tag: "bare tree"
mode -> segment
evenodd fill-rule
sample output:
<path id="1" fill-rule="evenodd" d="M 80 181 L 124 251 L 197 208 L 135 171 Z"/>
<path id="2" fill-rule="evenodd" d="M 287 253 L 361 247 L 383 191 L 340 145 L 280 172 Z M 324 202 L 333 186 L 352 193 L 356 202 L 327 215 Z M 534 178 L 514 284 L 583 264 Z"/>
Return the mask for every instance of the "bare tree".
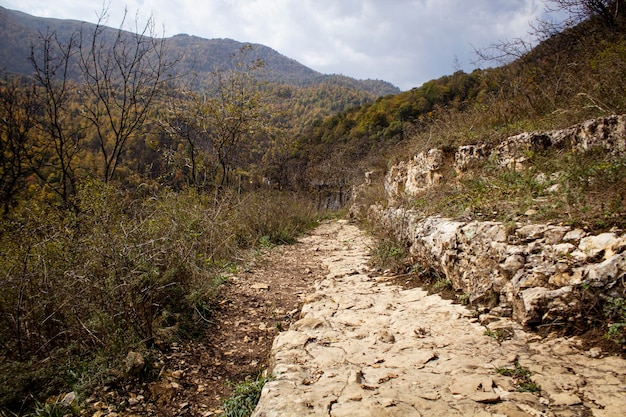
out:
<path id="1" fill-rule="evenodd" d="M 617 26 L 617 20 L 624 7 L 624 0 L 545 0 L 548 10 L 555 12 L 565 11 L 569 16 L 564 23 L 568 26 L 574 25 L 582 21 L 592 17 L 598 17 L 606 26 L 613 27 Z"/>
<path id="2" fill-rule="evenodd" d="M 62 41 L 55 32 L 48 31 L 40 34 L 41 43 L 36 47 L 32 45 L 29 59 L 34 69 L 34 78 L 36 82 L 35 94 L 42 112 L 38 125 L 45 138 L 44 142 L 50 154 L 47 160 L 47 167 L 57 172 L 53 176 L 45 170 L 37 170 L 37 175 L 59 195 L 66 204 L 74 194 L 76 182 L 74 161 L 80 147 L 80 127 L 71 120 L 71 112 L 72 90 L 71 85 L 72 58 L 77 52 L 77 39 L 74 34 L 66 41 Z"/>
<path id="3" fill-rule="evenodd" d="M 554 13 L 559 17 L 554 21 L 548 17 L 542 18 L 531 24 L 531 29 L 527 38 L 517 38 L 510 40 L 503 40 L 484 48 L 473 48 L 477 58 L 475 64 L 482 62 L 495 62 L 499 64 L 505 64 L 522 57 L 529 53 L 538 42 L 544 41 L 567 28 L 572 27 L 589 18 L 599 18 L 606 27 L 613 28 L 617 27 L 618 21 L 626 4 L 626 0 L 543 0 L 546 12 L 550 14 Z"/>
<path id="4" fill-rule="evenodd" d="M 206 119 L 202 117 L 203 104 L 205 100 L 203 95 L 192 90 L 180 89 L 181 95 L 176 97 L 171 97 L 165 111 L 165 115 L 160 121 L 161 128 L 171 137 L 182 141 L 182 149 L 178 146 L 167 151 L 168 159 L 168 165 L 172 165 L 174 169 L 180 171 L 185 177 L 187 185 L 196 188 L 203 188 L 206 184 L 208 178 L 214 177 L 210 163 L 205 161 L 206 151 L 209 145 L 208 136 L 208 128 L 205 124 Z"/>
<path id="5" fill-rule="evenodd" d="M 38 159 L 39 151 L 34 141 L 35 111 L 36 107 L 33 92 L 15 78 L 5 77 L 4 81 L 0 83 L 0 201 L 6 215 L 17 194 L 23 187 L 26 177 L 32 174 L 40 164 Z"/>
<path id="6" fill-rule="evenodd" d="M 511 40 L 503 40 L 492 44 L 484 48 L 478 48 L 474 47 L 474 52 L 477 58 L 474 64 L 477 65 L 483 62 L 494 62 L 500 65 L 505 64 L 522 57 L 532 50 L 533 42 L 528 39 L 518 38 Z"/>
<path id="7" fill-rule="evenodd" d="M 95 29 L 90 31 L 83 27 L 80 33 L 79 50 L 79 59 L 84 87 L 83 102 L 86 117 L 95 130 L 102 157 L 102 175 L 105 182 L 112 180 L 121 158 L 127 141 L 142 128 L 152 106 L 165 86 L 168 74 L 176 61 L 166 61 L 166 45 L 165 38 L 156 38 L 155 23 L 152 17 L 142 26 L 136 18 L 133 32 L 124 30 L 127 12 L 118 30 L 114 31 L 104 26 L 108 17 L 105 10 L 100 16 Z"/>
<path id="8" fill-rule="evenodd" d="M 239 55 L 233 55 L 229 67 L 216 70 L 212 73 L 212 94 L 199 93 L 189 89 L 185 94 L 184 105 L 179 103 L 169 108 L 169 117 L 164 123 L 169 134 L 184 141 L 186 145 L 191 176 L 197 186 L 199 178 L 197 168 L 200 164 L 199 158 L 207 154 L 216 161 L 217 170 L 212 173 L 214 186 L 220 187 L 229 185 L 231 172 L 237 163 L 249 156 L 252 150 L 254 138 L 269 131 L 267 123 L 268 117 L 263 95 L 259 90 L 256 73 L 264 67 L 263 61 L 248 59 L 247 54 L 253 47 L 247 46 L 241 49 Z"/>
<path id="9" fill-rule="evenodd" d="M 210 127 L 209 138 L 221 169 L 221 177 L 219 182 L 220 186 L 229 185 L 229 172 L 238 156 L 244 156 L 251 140 L 254 136 L 266 129 L 266 114 L 262 96 L 258 90 L 256 72 L 264 68 L 264 62 L 257 60 L 247 60 L 247 53 L 253 47 L 247 46 L 240 50 L 239 60 L 233 57 L 230 68 L 213 72 L 213 77 L 217 90 L 217 94 L 207 99 L 203 112 Z"/>

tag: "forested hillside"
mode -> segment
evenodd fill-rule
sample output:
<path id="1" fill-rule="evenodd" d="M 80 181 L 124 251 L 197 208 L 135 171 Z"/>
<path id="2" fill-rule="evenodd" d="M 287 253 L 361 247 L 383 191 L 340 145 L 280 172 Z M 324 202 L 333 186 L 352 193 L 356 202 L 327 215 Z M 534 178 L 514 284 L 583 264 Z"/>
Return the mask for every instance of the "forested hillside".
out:
<path id="1" fill-rule="evenodd" d="M 576 25 L 552 35 L 553 27 L 539 34 L 545 39 L 532 49 L 526 49 L 517 42 L 504 42 L 481 52 L 485 56 L 496 56 L 512 60 L 508 65 L 475 70 L 468 74 L 460 71 L 428 82 L 409 91 L 387 96 L 318 121 L 299 136 L 300 157 L 293 159 L 294 167 L 312 160 L 312 167 L 320 181 L 325 176 L 337 182 L 340 175 L 360 181 L 366 171 L 376 171 L 381 176 L 390 164 L 431 148 L 450 150 L 458 145 L 485 143 L 495 144 L 512 135 L 533 130 L 563 128 L 591 118 L 626 112 L 623 92 L 626 88 L 626 26 L 624 13 L 610 14 L 611 20 L 593 11 L 584 13 L 577 7 L 587 2 L 572 1 L 568 2 L 549 2 L 569 5 L 571 13 L 579 13 Z M 594 223 L 610 228 L 620 216 L 601 208 L 614 207 L 624 199 L 624 183 L 619 181 L 610 187 L 614 192 L 588 198 L 584 205 L 587 215 L 576 210 L 576 219 L 586 224 Z M 452 197 L 462 189 L 450 189 L 425 198 L 440 209 L 448 204 L 466 209 L 473 197 L 465 196 L 470 202 L 455 204 Z M 554 220 L 572 222 L 571 213 L 566 210 L 552 214 Z M 598 159 L 622 173 L 622 161 L 608 162 L 609 154 Z M 492 212 L 480 203 L 473 210 L 478 213 Z M 609 174 L 599 168 L 586 167 L 598 174 Z M 491 195 L 506 199 L 508 191 Z M 330 165 L 317 164 L 322 160 L 334 160 Z M 487 66 L 501 62 L 487 60 L 482 63 Z M 588 185 L 601 183 L 589 180 Z M 589 18 L 580 22 L 581 16 Z"/>
<path id="2" fill-rule="evenodd" d="M 150 22 L 139 33 L 69 22 L 44 20 L 0 9 L 1 57 L 5 72 L 0 83 L 0 288 L 0 411 L 27 413 L 50 396 L 73 390 L 85 399 L 96 386 L 150 380 L 154 374 L 131 375 L 124 371 L 123 361 L 130 350 L 166 349 L 173 343 L 203 337 L 210 343 L 210 326 L 220 304 L 220 292 L 246 250 L 291 242 L 332 208 L 342 208 L 367 171 L 378 177 L 361 202 L 365 205 L 382 201 L 382 175 L 390 164 L 435 146 L 445 151 L 462 144 L 492 143 L 522 131 L 563 127 L 593 117 L 626 112 L 626 21 L 622 6 L 611 18 L 592 12 L 576 25 L 548 36 L 535 48 L 527 51 L 504 45 L 499 48 L 516 59 L 501 67 L 492 62 L 468 74 L 458 71 L 402 93 L 382 81 L 358 81 L 339 75 L 321 75 L 264 47 L 180 35 L 167 39 L 157 37 Z M 603 152 L 588 158 L 558 152 L 553 155 L 528 155 L 531 160 L 564 175 L 561 197 L 566 204 L 547 213 L 551 221 L 582 225 L 600 230 L 623 226 L 626 170 L 624 159 Z M 509 222 L 526 196 L 546 198 L 531 169 L 527 173 L 498 171 L 487 163 L 476 177 L 459 179 L 457 187 L 440 187 L 424 198 L 405 203 L 428 214 L 495 216 Z"/>
<path id="3" fill-rule="evenodd" d="M 131 178 L 169 179 L 171 186 L 180 187 L 182 167 L 173 168 L 184 159 L 178 141 L 186 141 L 180 134 L 170 135 L 167 128 L 155 131 L 154 126 L 168 124 L 165 114 L 178 112 L 180 94 L 200 100 L 202 95 L 225 89 L 224 73 L 233 76 L 237 71 L 250 81 L 236 80 L 241 87 L 247 82 L 245 94 L 263 101 L 265 120 L 280 128 L 281 133 L 256 133 L 257 150 L 237 144 L 221 151 L 239 153 L 227 156 L 238 159 L 240 174 L 257 183 L 265 175 L 259 165 L 264 154 L 268 156 L 282 154 L 281 149 L 292 146 L 295 134 L 316 120 L 348 108 L 372 102 L 376 97 L 400 91 L 387 82 L 374 80 L 356 80 L 345 76 L 320 74 L 262 45 L 241 43 L 230 39 L 206 39 L 182 34 L 169 38 L 159 38 L 151 19 L 136 36 L 125 29 L 136 23 L 125 20 L 119 30 L 104 26 L 107 14 L 103 12 L 99 25 L 75 21 L 39 18 L 22 13 L 0 8 L 0 35 L 5 40 L 0 47 L 6 83 L 14 93 L 19 95 L 15 83 L 19 76 L 29 77 L 34 73 L 38 83 L 46 89 L 45 97 L 39 94 L 39 103 L 49 99 L 55 102 L 43 104 L 53 113 L 49 117 L 60 119 L 59 111 L 98 111 L 97 104 L 82 102 L 77 89 L 86 79 L 102 75 L 106 81 L 92 83 L 92 94 L 98 97 L 100 87 L 114 82 L 112 71 L 126 72 L 126 77 L 136 70 L 142 73 L 126 86 L 126 98 L 137 99 L 142 78 L 153 77 L 149 95 L 150 106 L 134 102 L 121 112 L 135 112 L 125 126 L 109 126 L 116 131 L 115 143 L 109 146 L 100 141 L 104 171 L 114 170 L 125 181 Z M 98 151 L 97 143 L 77 139 L 86 132 L 75 122 L 75 132 L 60 133 L 65 127 L 58 126 L 58 120 L 48 120 L 59 136 L 74 136 L 71 152 L 65 144 L 57 145 L 57 153 L 66 153 L 59 161 L 64 178 L 87 174 L 94 165 L 92 153 Z M 141 60 L 147 63 L 148 57 L 142 56 L 124 68 L 109 68 L 114 60 L 130 52 L 136 42 L 134 51 L 144 55 L 153 54 L 150 59 L 158 63 L 157 72 L 147 73 L 148 67 L 131 68 Z M 145 140 L 136 140 L 128 129 L 134 130 L 144 123 L 150 131 Z M 8 207 L 11 191 L 4 190 L 3 206 Z M 118 49 L 110 55 L 102 48 L 106 43 Z M 148 113 L 152 107 L 169 110 L 160 114 Z M 8 99 L 26 100 L 34 106 L 35 96 Z M 226 156 L 219 155 L 220 165 L 224 165 Z M 62 81 L 60 89 L 50 83 Z M 95 40 L 100 44 L 88 45 L 90 40 Z M 97 54 L 98 63 L 90 62 Z M 28 83 L 24 77 L 18 84 Z M 226 100 L 237 100 L 233 95 Z M 108 123 L 115 124 L 110 116 Z M 236 93 L 231 85 L 231 94 Z"/>

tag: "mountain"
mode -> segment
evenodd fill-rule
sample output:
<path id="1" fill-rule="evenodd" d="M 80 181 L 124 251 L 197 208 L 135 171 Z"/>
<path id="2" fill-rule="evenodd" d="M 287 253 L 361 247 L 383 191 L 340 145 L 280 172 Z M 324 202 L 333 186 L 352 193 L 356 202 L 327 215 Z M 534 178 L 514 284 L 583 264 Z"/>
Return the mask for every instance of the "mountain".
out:
<path id="1" fill-rule="evenodd" d="M 399 93 L 399 89 L 390 83 L 379 80 L 357 80 L 349 77 L 323 74 L 305 66 L 293 59 L 287 57 L 264 45 L 243 43 L 230 39 L 208 39 L 185 34 L 179 34 L 166 39 L 169 52 L 174 56 L 182 57 L 179 64 L 182 71 L 194 72 L 201 79 L 212 71 L 227 64 L 231 56 L 238 53 L 243 46 L 251 45 L 253 49 L 251 58 L 258 58 L 265 62 L 265 76 L 268 81 L 298 87 L 322 84 L 329 82 L 369 93 L 376 97 Z M 4 40 L 0 45 L 0 71 L 27 75 L 33 71 L 28 59 L 32 45 L 38 42 L 39 34 L 49 30 L 55 32 L 61 40 L 68 39 L 71 34 L 80 29 L 93 29 L 95 25 L 79 21 L 37 17 L 0 7 L 0 38 Z"/>

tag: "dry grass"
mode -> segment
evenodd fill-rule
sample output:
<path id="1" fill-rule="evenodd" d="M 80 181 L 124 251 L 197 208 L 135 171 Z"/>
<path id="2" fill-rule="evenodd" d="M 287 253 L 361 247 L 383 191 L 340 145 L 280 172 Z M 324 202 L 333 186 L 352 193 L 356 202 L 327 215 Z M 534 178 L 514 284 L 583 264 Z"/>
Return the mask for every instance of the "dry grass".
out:
<path id="1" fill-rule="evenodd" d="M 76 211 L 60 209 L 36 200 L 24 204 L 0 225 L 0 285 L 3 289 L 0 300 L 0 408 L 19 409 L 29 394 L 42 399 L 53 393 L 66 392 L 77 386 L 88 384 L 84 378 L 97 380 L 99 373 L 125 356 L 128 350 L 149 348 L 162 337 L 161 328 L 177 328 L 176 338 L 190 337 L 208 323 L 214 303 L 219 302 L 222 282 L 241 256 L 242 251 L 267 241 L 276 244 L 293 242 L 298 234 L 315 224 L 317 213 L 298 196 L 267 191 L 242 194 L 224 192 L 220 197 L 200 195 L 192 191 L 178 193 L 162 190 L 146 196 L 132 195 L 98 182 L 90 182 L 83 185 L 78 195 Z"/>
<path id="2" fill-rule="evenodd" d="M 613 155 L 603 150 L 597 150 L 586 154 L 571 152 L 564 153 L 555 151 L 532 156 L 526 169 L 516 171 L 496 166 L 487 161 L 475 167 L 471 173 L 460 178 L 453 177 L 444 183 L 429 189 L 419 196 L 407 200 L 406 205 L 417 210 L 425 216 L 438 215 L 455 218 L 460 217 L 507 222 L 526 218 L 525 213 L 532 213 L 531 219 L 538 222 L 550 222 L 566 224 L 597 232 L 626 227 L 626 211 L 624 204 L 626 197 L 626 157 Z"/>

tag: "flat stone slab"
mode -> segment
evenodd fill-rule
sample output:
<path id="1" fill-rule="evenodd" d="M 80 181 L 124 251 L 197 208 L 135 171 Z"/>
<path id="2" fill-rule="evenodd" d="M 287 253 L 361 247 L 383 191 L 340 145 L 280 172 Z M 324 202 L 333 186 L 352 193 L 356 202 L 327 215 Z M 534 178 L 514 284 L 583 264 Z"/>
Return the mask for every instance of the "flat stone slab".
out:
<path id="1" fill-rule="evenodd" d="M 466 308 L 419 289 L 406 290 L 370 273 L 367 265 L 369 249 L 373 244 L 357 227 L 344 221 L 324 223 L 304 240 L 311 248 L 311 253 L 325 263 L 329 272 L 326 278 L 315 285 L 315 294 L 306 297 L 300 320 L 275 338 L 271 356 L 271 371 L 276 378 L 265 385 L 253 417 L 355 416 L 622 416 L 626 405 L 626 361 L 620 358 L 591 355 L 581 350 L 575 338 L 541 339 L 525 332 L 515 323 L 501 319 L 488 325 L 510 329 L 512 338 L 500 342 L 486 335 L 486 330 Z M 530 378 L 542 391 L 534 393 L 519 392 L 518 383 L 514 376 L 500 375 L 499 368 L 515 369 L 516 365 L 531 372 Z"/>

